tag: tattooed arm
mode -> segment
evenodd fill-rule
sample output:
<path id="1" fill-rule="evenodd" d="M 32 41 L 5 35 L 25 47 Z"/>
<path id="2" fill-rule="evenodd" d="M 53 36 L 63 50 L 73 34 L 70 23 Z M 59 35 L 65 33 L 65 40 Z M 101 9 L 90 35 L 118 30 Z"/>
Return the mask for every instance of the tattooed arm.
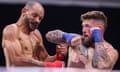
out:
<path id="1" fill-rule="evenodd" d="M 93 67 L 101 69 L 112 69 L 114 65 L 115 64 L 117 59 L 118 59 L 118 53 L 111 45 L 104 41 L 102 34 L 102 30 L 101 29 L 97 27 L 92 27 L 94 28 L 91 28 L 92 35 L 94 39 L 95 43 L 95 48 L 94 52 L 93 61 L 92 60 Z"/>
<path id="2" fill-rule="evenodd" d="M 73 51 L 74 49 L 75 51 L 76 52 L 78 57 L 80 61 L 79 62 L 84 65 L 85 65 L 88 59 L 88 49 L 81 44 L 78 45 L 74 47 L 72 47 Z"/>
<path id="3" fill-rule="evenodd" d="M 77 45 L 76 47 L 80 52 L 80 54 L 87 58 L 88 58 L 88 49 L 84 46 L 81 44 Z"/>
<path id="4" fill-rule="evenodd" d="M 103 42 L 99 43 L 95 43 L 95 49 L 93 59 L 92 61 L 93 67 L 101 69 L 112 69 L 118 58 L 118 52 L 110 45 L 109 44 L 105 46 L 103 46 Z"/>

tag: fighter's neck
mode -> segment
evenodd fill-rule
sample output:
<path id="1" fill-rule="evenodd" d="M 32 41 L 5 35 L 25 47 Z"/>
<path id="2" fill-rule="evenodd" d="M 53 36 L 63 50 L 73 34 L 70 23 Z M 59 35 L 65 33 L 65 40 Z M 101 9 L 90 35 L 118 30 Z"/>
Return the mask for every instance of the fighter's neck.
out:
<path id="1" fill-rule="evenodd" d="M 21 31 L 26 34 L 30 34 L 31 33 L 26 27 L 25 23 L 18 21 L 16 24 L 20 30 Z"/>

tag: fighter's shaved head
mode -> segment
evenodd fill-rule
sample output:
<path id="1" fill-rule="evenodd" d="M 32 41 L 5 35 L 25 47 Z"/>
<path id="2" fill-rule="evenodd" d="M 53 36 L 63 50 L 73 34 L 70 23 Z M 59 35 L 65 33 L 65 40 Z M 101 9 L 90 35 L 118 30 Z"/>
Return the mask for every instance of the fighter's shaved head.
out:
<path id="1" fill-rule="evenodd" d="M 25 6 L 26 9 L 30 9 L 34 7 L 33 6 L 37 4 L 38 5 L 43 8 L 42 4 L 36 1 L 28 1 Z"/>

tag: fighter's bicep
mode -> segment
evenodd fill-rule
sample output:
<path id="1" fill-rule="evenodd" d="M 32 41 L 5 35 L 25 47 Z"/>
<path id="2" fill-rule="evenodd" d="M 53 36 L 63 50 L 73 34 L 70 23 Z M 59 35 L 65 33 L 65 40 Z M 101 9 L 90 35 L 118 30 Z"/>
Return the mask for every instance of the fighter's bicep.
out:
<path id="1" fill-rule="evenodd" d="M 16 50 L 14 49 L 18 49 L 19 45 L 18 47 L 18 44 L 13 41 L 5 40 L 4 41 L 4 48 L 8 49 L 7 50 L 7 52 L 9 52 L 11 54 L 15 54 Z"/>
<path id="2" fill-rule="evenodd" d="M 42 53 L 44 53 L 44 54 L 47 58 L 48 54 L 44 45 L 43 42 L 42 36 L 40 32 L 36 29 L 34 32 L 33 32 L 37 42 L 37 44 L 39 47 L 37 51 L 40 50 L 41 51 L 42 50 L 41 54 Z"/>
<path id="3" fill-rule="evenodd" d="M 37 30 L 35 30 L 34 33 L 35 36 L 39 45 L 44 48 L 45 48 L 43 43 L 43 39 L 41 33 Z"/>
<path id="4" fill-rule="evenodd" d="M 108 57 L 109 55 L 111 65 L 114 65 L 116 62 L 118 58 L 118 54 L 117 50 L 113 49 L 112 49 L 108 51 Z"/>
<path id="5" fill-rule="evenodd" d="M 15 50 L 18 46 L 18 42 L 16 36 L 13 32 L 6 30 L 4 30 L 3 33 L 3 38 L 2 42 L 3 44 L 3 48 L 8 48 L 6 49 L 11 50 L 15 48 Z M 11 52 L 11 51 L 10 50 L 10 52 Z"/>
<path id="6" fill-rule="evenodd" d="M 3 41 L 6 42 L 4 44 L 4 48 L 3 48 L 6 59 L 7 60 L 11 60 L 9 61 L 13 62 L 17 56 L 15 55 L 17 55 L 15 51 L 15 48 L 17 48 L 17 44 L 8 40 Z"/>

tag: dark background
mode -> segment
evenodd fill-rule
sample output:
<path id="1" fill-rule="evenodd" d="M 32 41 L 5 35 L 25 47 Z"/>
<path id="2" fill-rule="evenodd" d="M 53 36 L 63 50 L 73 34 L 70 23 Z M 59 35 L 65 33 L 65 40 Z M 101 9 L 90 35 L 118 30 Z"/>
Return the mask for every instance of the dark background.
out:
<path id="1" fill-rule="evenodd" d="M 72 32 L 80 34 L 82 33 L 81 31 L 82 27 L 81 26 L 80 15 L 88 11 L 95 10 L 100 10 L 102 11 L 107 15 L 108 19 L 108 27 L 105 33 L 105 39 L 109 42 L 118 50 L 118 51 L 120 55 L 120 30 L 119 32 L 120 28 L 120 8 L 111 8 L 99 7 L 95 8 L 89 7 L 84 7 L 80 6 L 82 7 L 72 6 L 64 6 L 48 5 L 43 5 L 45 9 L 45 17 L 40 25 L 38 29 L 39 29 L 42 34 L 45 46 L 47 50 L 50 55 L 54 55 L 55 53 L 55 45 L 51 43 L 47 42 L 47 40 L 45 38 L 45 34 L 50 30 L 56 29 L 60 29 L 67 32 Z M 25 5 L 21 4 L 0 4 L 0 45 L 2 41 L 2 32 L 4 27 L 9 24 L 14 23 L 18 20 L 21 13 L 21 8 Z M 0 47 L 0 64 L 1 66 L 5 66 L 5 60 L 1 44 Z M 120 69 L 120 58 L 119 58 L 114 68 L 115 69 Z"/>

